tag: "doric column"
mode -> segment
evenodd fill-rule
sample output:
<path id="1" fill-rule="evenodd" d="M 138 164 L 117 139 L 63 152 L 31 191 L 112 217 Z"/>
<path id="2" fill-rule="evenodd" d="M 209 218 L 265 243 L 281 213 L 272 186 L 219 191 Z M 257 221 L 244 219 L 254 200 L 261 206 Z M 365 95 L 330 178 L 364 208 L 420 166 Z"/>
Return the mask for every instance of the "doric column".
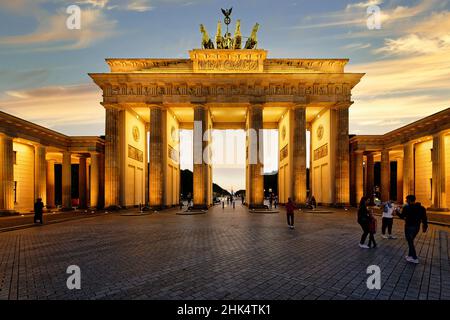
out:
<path id="1" fill-rule="evenodd" d="M 403 145 L 403 192 L 404 196 L 402 202 L 404 202 L 407 195 L 415 194 L 414 169 L 414 142 L 409 142 Z"/>
<path id="2" fill-rule="evenodd" d="M 54 168 L 55 164 L 55 160 L 53 159 L 49 159 L 51 160 L 47 160 L 46 181 L 46 188 L 47 208 L 54 208 L 55 206 L 55 170 Z"/>
<path id="3" fill-rule="evenodd" d="M 149 165 L 148 167 L 149 159 L 148 155 L 149 151 L 149 146 L 148 135 L 150 128 L 149 123 L 145 123 L 145 138 L 144 136 L 145 142 L 145 147 L 144 162 L 145 192 L 145 204 L 148 205 L 149 203 Z"/>
<path id="4" fill-rule="evenodd" d="M 159 106 L 150 106 L 150 154 L 149 185 L 149 204 L 151 207 L 160 208 L 164 206 L 165 202 L 165 197 L 164 193 L 165 187 L 165 175 L 166 159 L 167 155 L 165 154 L 166 116 L 166 111 Z"/>
<path id="5" fill-rule="evenodd" d="M 397 201 L 398 203 L 402 203 L 404 202 L 403 187 L 403 170 L 404 172 L 403 165 L 403 160 L 402 158 L 398 158 L 397 161 Z"/>
<path id="6" fill-rule="evenodd" d="M 13 142 L 12 138 L 0 133 L 0 212 L 5 213 L 10 213 L 14 212 L 14 161 Z"/>
<path id="7" fill-rule="evenodd" d="M 354 156 L 355 162 L 354 169 L 355 167 L 355 174 L 354 172 L 355 180 L 355 191 L 356 203 L 359 204 L 359 202 L 363 196 L 364 195 L 363 174 L 363 153 L 361 152 L 355 152 Z"/>
<path id="8" fill-rule="evenodd" d="M 441 210 L 446 209 L 447 205 L 446 200 L 446 181 L 445 158 L 445 138 L 444 133 L 440 132 L 440 133 L 433 135 L 432 167 L 432 208 L 436 210 Z"/>
<path id="9" fill-rule="evenodd" d="M 370 153 L 366 155 L 367 160 L 366 167 L 366 189 L 365 194 L 372 199 L 374 186 L 374 157 L 373 153 Z"/>
<path id="10" fill-rule="evenodd" d="M 207 149 L 208 143 L 207 139 L 204 139 L 205 133 L 208 129 L 209 109 L 203 105 L 196 105 L 194 108 L 194 121 L 193 144 L 193 158 L 194 162 L 193 169 L 193 186 L 194 206 L 200 208 L 206 208 L 209 204 L 208 194 L 209 186 L 209 153 Z"/>
<path id="11" fill-rule="evenodd" d="M 70 209 L 72 208 L 71 185 L 71 153 L 67 151 L 63 152 L 62 175 L 62 203 L 63 209 Z"/>
<path id="12" fill-rule="evenodd" d="M 35 200 L 41 198 L 43 203 L 47 205 L 46 193 L 47 195 L 46 181 L 47 183 L 47 177 L 46 170 L 47 172 L 46 153 L 46 147 L 38 144 L 35 148 L 35 171 L 34 169 L 35 177 Z"/>
<path id="13" fill-rule="evenodd" d="M 381 152 L 381 201 L 385 202 L 386 201 L 390 200 L 390 167 L 389 150 L 385 149 L 384 148 Z"/>
<path id="14" fill-rule="evenodd" d="M 333 135 L 336 138 L 334 151 L 335 153 L 332 158 L 334 159 L 335 191 L 334 203 L 338 206 L 344 206 L 349 205 L 350 199 L 350 179 L 349 146 L 349 105 L 342 105 L 344 106 L 339 106 L 337 110 L 332 110 L 336 117 L 335 124 L 333 127 L 335 131 Z"/>
<path id="15" fill-rule="evenodd" d="M 87 158 L 84 154 L 79 157 L 79 176 L 78 174 L 79 182 L 79 207 L 84 209 L 87 208 L 87 189 L 88 189 L 87 185 L 88 181 L 87 176 Z"/>
<path id="16" fill-rule="evenodd" d="M 292 111 L 292 115 L 290 118 L 290 124 L 292 140 L 291 148 L 292 152 L 292 179 L 293 201 L 298 204 L 304 204 L 306 201 L 306 139 L 306 110 L 305 106 L 295 106 Z"/>
<path id="17" fill-rule="evenodd" d="M 120 179 L 121 159 L 123 150 L 120 146 L 120 121 L 121 111 L 116 105 L 105 106 L 106 111 L 105 134 L 105 207 L 109 207 L 120 206 Z"/>
<path id="18" fill-rule="evenodd" d="M 247 158 L 248 165 L 247 167 L 249 180 L 247 194 L 247 202 L 250 208 L 254 208 L 263 207 L 264 203 L 264 187 L 263 164 L 264 161 L 263 156 L 263 106 L 260 104 L 251 104 L 248 109 L 248 133 Z"/>
<path id="19" fill-rule="evenodd" d="M 91 160 L 90 173 L 90 207 L 95 208 L 99 208 L 101 205 L 101 196 L 100 187 L 101 183 L 100 181 L 101 177 L 100 173 L 101 163 L 101 155 L 98 153 L 90 153 Z"/>

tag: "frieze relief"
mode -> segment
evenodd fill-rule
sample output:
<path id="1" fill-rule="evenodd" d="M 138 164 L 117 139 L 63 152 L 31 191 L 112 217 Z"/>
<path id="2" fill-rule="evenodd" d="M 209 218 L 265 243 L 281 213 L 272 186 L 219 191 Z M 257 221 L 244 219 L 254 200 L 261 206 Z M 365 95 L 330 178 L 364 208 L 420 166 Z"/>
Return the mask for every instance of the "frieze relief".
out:
<path id="1" fill-rule="evenodd" d="M 269 96 L 339 96 L 350 97 L 350 85 L 346 83 L 342 84 L 331 83 L 327 84 L 311 83 L 313 84 L 300 83 L 295 85 L 274 83 L 267 85 L 239 85 L 219 84 L 205 85 L 169 84 L 165 85 L 155 84 L 123 84 L 108 84 L 103 87 L 105 97 L 120 96 L 150 96 L 154 97 L 161 96 L 194 96 L 198 97 L 205 96 L 219 96 L 223 95 L 230 96 L 243 95 L 260 96 L 264 95 Z"/>

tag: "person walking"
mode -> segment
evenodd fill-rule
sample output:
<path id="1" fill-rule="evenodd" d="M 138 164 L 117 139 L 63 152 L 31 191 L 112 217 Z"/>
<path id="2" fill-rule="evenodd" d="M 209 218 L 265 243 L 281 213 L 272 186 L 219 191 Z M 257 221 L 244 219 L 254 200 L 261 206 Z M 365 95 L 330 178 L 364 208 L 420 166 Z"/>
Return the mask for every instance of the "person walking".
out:
<path id="1" fill-rule="evenodd" d="M 393 201 L 388 201 L 383 205 L 382 222 L 382 237 L 385 239 L 397 239 L 392 234 L 393 221 L 394 219 L 393 215 L 395 208 L 392 202 Z M 388 232 L 388 237 L 386 234 L 386 228 Z"/>
<path id="2" fill-rule="evenodd" d="M 370 232 L 370 214 L 368 209 L 367 206 L 369 202 L 369 198 L 365 196 L 363 196 L 360 201 L 358 210 L 357 215 L 357 221 L 358 223 L 361 227 L 363 231 L 359 245 L 360 248 L 369 249 L 369 246 L 365 244 L 366 239 Z"/>
<path id="3" fill-rule="evenodd" d="M 292 202 L 291 198 L 288 198 L 288 201 L 286 205 L 287 220 L 288 226 L 290 229 L 294 229 L 294 212 L 296 208 L 295 204 Z"/>
<path id="4" fill-rule="evenodd" d="M 377 246 L 374 235 L 376 234 L 377 226 L 377 221 L 373 213 L 373 212 L 370 211 L 369 214 L 369 240 L 368 247 L 371 248 L 376 248 Z"/>
<path id="5" fill-rule="evenodd" d="M 38 198 L 35 204 L 34 205 L 34 223 L 37 223 L 38 220 L 42 226 L 43 222 L 43 211 L 44 205 L 41 198 Z"/>
<path id="6" fill-rule="evenodd" d="M 269 197 L 269 201 L 270 209 L 272 209 L 273 205 L 274 197 L 272 192 Z"/>
<path id="7" fill-rule="evenodd" d="M 426 210 L 418 201 L 417 203 L 415 195 L 409 195 L 405 198 L 407 203 L 402 210 L 398 215 L 401 219 L 405 220 L 405 237 L 407 241 L 409 249 L 408 255 L 404 258 L 409 262 L 416 264 L 420 263 L 419 262 L 416 252 L 414 242 L 415 238 L 419 232 L 422 223 L 422 230 L 425 234 L 428 228 L 428 221 L 427 217 Z"/>

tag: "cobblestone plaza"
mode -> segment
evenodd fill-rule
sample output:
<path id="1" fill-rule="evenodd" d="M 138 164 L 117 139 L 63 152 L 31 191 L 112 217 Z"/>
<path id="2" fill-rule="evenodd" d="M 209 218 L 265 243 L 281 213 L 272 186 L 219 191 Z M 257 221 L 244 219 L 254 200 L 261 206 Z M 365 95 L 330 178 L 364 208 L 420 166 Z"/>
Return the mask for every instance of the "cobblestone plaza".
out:
<path id="1" fill-rule="evenodd" d="M 183 216 L 177 215 L 174 209 L 155 214 L 140 216 L 123 215 L 119 213 L 4 233 L 0 233 L 0 299 L 249 299 L 410 299 L 450 299 L 449 228 L 432 225 L 426 234 L 420 233 L 417 242 L 420 265 L 408 264 L 404 259 L 407 248 L 402 232 L 403 222 L 395 219 L 394 232 L 399 239 L 386 240 L 377 235 L 378 249 L 364 250 L 357 247 L 361 228 L 357 225 L 354 211 L 336 210 L 334 214 L 305 212 L 296 214 L 296 230 L 287 229 L 283 208 L 279 214 L 262 214 L 250 213 L 238 203 L 235 208 L 212 207 L 207 214 Z M 382 290 L 367 290 L 368 265 L 378 265 L 381 269 Z M 81 270 L 81 290 L 68 290 L 66 269 L 69 265 L 78 265 Z"/>

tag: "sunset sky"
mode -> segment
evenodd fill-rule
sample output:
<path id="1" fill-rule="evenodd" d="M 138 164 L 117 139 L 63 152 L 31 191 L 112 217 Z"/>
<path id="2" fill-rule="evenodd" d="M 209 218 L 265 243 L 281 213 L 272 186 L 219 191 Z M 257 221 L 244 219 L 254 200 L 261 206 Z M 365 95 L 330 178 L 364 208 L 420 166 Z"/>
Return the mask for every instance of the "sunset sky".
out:
<path id="1" fill-rule="evenodd" d="M 391 1 L 374 0 L 364 1 L 324 1 L 246 0 L 234 1 L 196 0 L 138 0 L 130 1 L 108 0 L 0 0 L 0 110 L 69 135 L 104 135 L 104 110 L 99 104 L 102 95 L 88 76 L 87 72 L 107 72 L 107 66 L 104 59 L 108 57 L 163 57 L 186 58 L 190 49 L 199 48 L 201 39 L 197 25 L 204 23 L 211 36 L 215 34 L 216 20 L 223 18 L 219 8 L 233 7 L 232 20 L 241 19 L 243 35 L 248 35 L 255 22 L 260 22 L 259 48 L 269 50 L 269 57 L 304 58 L 350 58 L 346 71 L 365 72 L 366 76 L 353 92 L 354 105 L 350 108 L 350 134 L 381 134 L 450 107 L 450 1 L 443 0 Z M 215 181 L 224 187 L 237 189 L 243 187 L 242 168 L 215 170 Z M 68 16 L 65 9 L 72 4 L 78 4 L 82 10 L 82 30 L 68 30 L 65 23 Z M 369 5 L 378 5 L 381 10 L 381 30 L 368 30 L 366 10 Z"/>

